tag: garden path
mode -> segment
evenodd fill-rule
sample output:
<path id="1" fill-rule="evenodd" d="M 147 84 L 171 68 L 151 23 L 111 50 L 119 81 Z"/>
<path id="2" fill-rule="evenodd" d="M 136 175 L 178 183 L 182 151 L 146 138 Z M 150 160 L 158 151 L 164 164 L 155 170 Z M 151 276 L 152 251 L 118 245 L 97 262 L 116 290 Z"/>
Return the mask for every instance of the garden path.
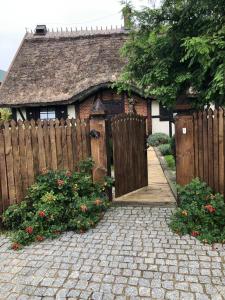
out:
<path id="1" fill-rule="evenodd" d="M 223 300 L 225 293 L 225 248 L 200 244 L 195 238 L 189 236 L 181 237 L 172 233 L 168 227 L 167 222 L 173 208 L 139 206 L 139 207 L 125 206 L 127 207 L 112 207 L 106 213 L 102 221 L 93 229 L 81 235 L 71 232 L 66 233 L 54 240 L 46 240 L 41 243 L 31 245 L 18 252 L 9 250 L 10 243 L 5 236 L 0 236 L 0 299 L 8 299 L 33 300 L 37 299 L 52 300 L 56 299 L 63 300 L 81 299 L 100 300 L 112 300 L 169 299 L 205 300 L 209 299 Z"/>
<path id="2" fill-rule="evenodd" d="M 124 204 L 129 204 L 127 203 L 136 204 L 145 204 L 155 206 L 174 206 L 176 202 L 167 180 L 163 171 L 159 160 L 155 152 L 154 148 L 149 147 L 147 152 L 148 164 L 148 186 L 115 199 L 114 200 L 115 203 Z"/>

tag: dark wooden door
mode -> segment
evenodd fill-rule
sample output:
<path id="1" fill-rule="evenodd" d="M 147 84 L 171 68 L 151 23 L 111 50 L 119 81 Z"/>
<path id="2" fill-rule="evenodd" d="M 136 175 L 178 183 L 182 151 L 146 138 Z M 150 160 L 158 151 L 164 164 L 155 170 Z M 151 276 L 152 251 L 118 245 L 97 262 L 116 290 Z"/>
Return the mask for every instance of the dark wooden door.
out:
<path id="1" fill-rule="evenodd" d="M 148 185 L 147 157 L 146 144 L 146 118 L 135 114 L 121 114 L 116 116 L 111 119 L 111 124 L 113 147 L 113 155 L 115 178 L 115 196 L 118 197 Z"/>

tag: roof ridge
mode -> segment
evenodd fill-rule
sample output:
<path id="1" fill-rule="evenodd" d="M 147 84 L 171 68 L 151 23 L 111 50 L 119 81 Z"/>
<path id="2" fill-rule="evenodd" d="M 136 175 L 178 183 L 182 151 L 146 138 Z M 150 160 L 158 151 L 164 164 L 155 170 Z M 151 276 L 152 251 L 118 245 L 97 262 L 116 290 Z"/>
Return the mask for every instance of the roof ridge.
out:
<path id="1" fill-rule="evenodd" d="M 108 32 L 119 30 L 117 31 L 125 30 L 123 25 L 121 24 L 120 26 L 116 25 L 115 26 L 111 25 L 112 26 L 92 26 L 70 27 L 56 27 L 55 29 L 53 28 L 47 28 L 47 33 L 55 33 L 59 34 L 60 33 L 68 33 L 73 32 L 71 33 L 80 32 L 85 32 L 106 31 L 110 31 Z M 28 28 L 26 28 L 26 33 L 30 34 L 34 34 L 35 32 L 36 31 Z"/>

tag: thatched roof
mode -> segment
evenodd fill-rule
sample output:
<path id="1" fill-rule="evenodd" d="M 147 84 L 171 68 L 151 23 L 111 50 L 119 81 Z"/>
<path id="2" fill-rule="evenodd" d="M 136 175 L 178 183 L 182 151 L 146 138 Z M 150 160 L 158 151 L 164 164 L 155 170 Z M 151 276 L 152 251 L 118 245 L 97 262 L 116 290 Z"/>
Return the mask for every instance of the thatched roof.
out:
<path id="1" fill-rule="evenodd" d="M 119 51 L 127 38 L 127 33 L 122 29 L 114 29 L 116 30 L 82 31 L 53 33 L 49 32 L 44 36 L 38 36 L 32 33 L 27 33 L 24 38 L 11 66 L 6 78 L 0 90 L 0 106 L 28 106 L 52 104 L 69 103 L 80 100 L 95 90 L 100 86 L 106 86 L 115 81 L 121 71 L 124 62 L 121 58 Z"/>

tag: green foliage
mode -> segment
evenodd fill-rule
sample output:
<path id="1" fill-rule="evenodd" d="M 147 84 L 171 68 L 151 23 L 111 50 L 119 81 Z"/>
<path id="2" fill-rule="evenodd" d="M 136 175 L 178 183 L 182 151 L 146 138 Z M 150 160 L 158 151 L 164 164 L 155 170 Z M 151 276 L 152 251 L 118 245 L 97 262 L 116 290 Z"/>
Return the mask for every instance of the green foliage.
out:
<path id="1" fill-rule="evenodd" d="M 124 26 L 127 30 L 128 29 L 132 28 L 133 23 L 132 22 L 132 16 L 133 6 L 131 2 L 132 1 L 127 0 L 123 0 L 121 1 L 122 9 L 122 14 L 124 18 Z"/>
<path id="2" fill-rule="evenodd" d="M 153 146 L 158 146 L 162 144 L 168 144 L 170 142 L 170 138 L 167 134 L 161 133 L 155 133 L 151 135 L 150 135 L 147 140 L 148 145 Z"/>
<path id="3" fill-rule="evenodd" d="M 111 178 L 106 178 L 103 184 L 92 183 L 91 170 L 94 163 L 89 159 L 80 163 L 79 168 L 79 172 L 61 171 L 53 171 L 43 170 L 43 174 L 37 177 L 36 183 L 29 188 L 28 193 L 24 201 L 20 203 L 9 207 L 3 214 L 3 223 L 6 229 L 13 230 L 12 240 L 14 243 L 12 248 L 16 250 L 34 241 L 41 241 L 47 238 L 54 238 L 60 233 L 66 230 L 71 230 L 83 232 L 94 226 L 102 217 L 102 213 L 106 210 L 109 205 L 107 197 L 106 191 L 113 183 Z"/>
<path id="4" fill-rule="evenodd" d="M 180 206 L 172 216 L 169 227 L 175 232 L 180 235 L 190 234 L 205 243 L 209 243 L 209 244 L 217 242 L 225 243 L 225 204 L 222 195 L 218 194 L 213 194 L 211 189 L 205 184 L 207 183 L 201 182 L 198 178 L 191 181 L 192 182 L 184 187 L 178 187 L 178 193 L 180 202 Z"/>
<path id="5" fill-rule="evenodd" d="M 171 145 L 169 144 L 162 144 L 161 146 L 160 144 L 158 148 L 159 150 L 163 156 L 167 155 L 171 155 L 172 153 L 171 149 Z"/>
<path id="6" fill-rule="evenodd" d="M 175 168 L 175 160 L 173 156 L 174 155 L 167 155 L 163 158 L 165 158 L 167 165 L 170 169 L 174 170 Z"/>
<path id="7" fill-rule="evenodd" d="M 6 121 L 11 119 L 12 115 L 11 116 L 11 112 L 10 110 L 5 108 L 1 108 L 0 111 L 0 120 Z"/>
<path id="8" fill-rule="evenodd" d="M 119 91 L 130 91 L 134 87 L 139 88 L 147 96 L 155 96 L 160 102 L 168 107 L 173 107 L 177 99 L 182 95 L 187 95 L 190 90 L 197 96 L 193 100 L 193 106 L 200 108 L 212 102 L 221 105 L 225 103 L 225 62 L 224 58 L 225 54 L 225 9 L 224 0 L 164 0 L 160 8 L 145 8 L 141 11 L 134 11 L 132 15 L 134 27 L 130 34 L 130 38 L 122 49 L 122 54 L 128 61 L 119 80 L 118 79 L 117 86 Z"/>

